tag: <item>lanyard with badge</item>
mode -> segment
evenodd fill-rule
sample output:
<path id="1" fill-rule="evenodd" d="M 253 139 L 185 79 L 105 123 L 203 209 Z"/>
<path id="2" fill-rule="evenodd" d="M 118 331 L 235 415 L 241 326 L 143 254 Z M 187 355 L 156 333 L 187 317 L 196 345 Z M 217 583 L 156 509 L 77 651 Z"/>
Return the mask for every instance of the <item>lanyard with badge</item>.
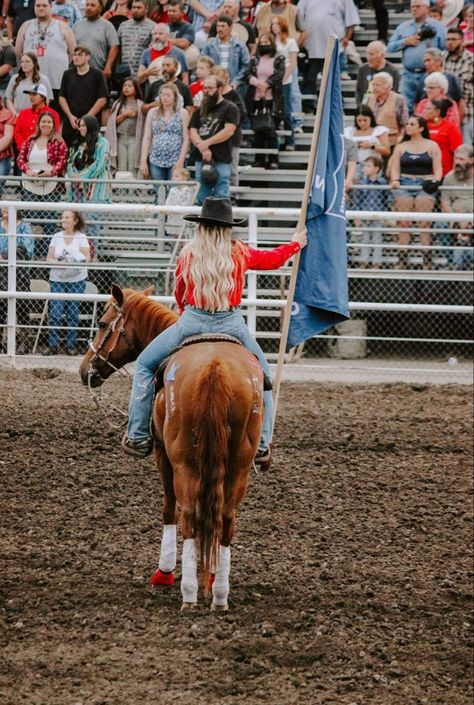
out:
<path id="1" fill-rule="evenodd" d="M 51 23 L 51 19 L 43 29 L 41 29 L 39 21 L 37 19 L 38 25 L 38 40 L 36 52 L 38 58 L 44 57 L 46 48 L 45 44 L 46 36 L 48 29 Z"/>

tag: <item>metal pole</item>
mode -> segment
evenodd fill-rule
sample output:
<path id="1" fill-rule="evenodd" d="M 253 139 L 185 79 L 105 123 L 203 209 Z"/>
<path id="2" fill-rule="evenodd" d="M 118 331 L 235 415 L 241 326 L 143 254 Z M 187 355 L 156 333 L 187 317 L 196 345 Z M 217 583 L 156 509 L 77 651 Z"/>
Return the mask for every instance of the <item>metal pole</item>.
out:
<path id="1" fill-rule="evenodd" d="M 16 207 L 9 205 L 8 212 L 8 265 L 7 269 L 8 275 L 8 289 L 9 293 L 7 307 L 7 356 L 11 357 L 15 357 L 16 339 L 16 248 L 16 236 L 17 226 Z"/>

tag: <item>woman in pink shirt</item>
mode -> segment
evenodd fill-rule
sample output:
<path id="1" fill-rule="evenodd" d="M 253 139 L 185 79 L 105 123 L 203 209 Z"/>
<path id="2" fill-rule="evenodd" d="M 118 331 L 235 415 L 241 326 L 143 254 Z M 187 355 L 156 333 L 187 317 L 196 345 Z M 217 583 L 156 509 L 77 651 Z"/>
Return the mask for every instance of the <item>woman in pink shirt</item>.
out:
<path id="1" fill-rule="evenodd" d="M 284 105 L 282 83 L 285 71 L 286 62 L 284 57 L 276 54 L 276 46 L 272 35 L 268 33 L 262 33 L 257 41 L 256 55 L 251 61 L 248 78 L 249 88 L 247 94 L 247 109 L 254 132 L 253 145 L 256 149 L 278 150 L 278 138 L 276 132 L 276 128 L 283 119 Z M 267 163 L 265 154 L 257 154 L 254 166 L 278 169 L 278 154 L 269 154 Z M 271 117 L 267 124 L 259 126 L 256 122 L 264 112 L 269 113 Z"/>

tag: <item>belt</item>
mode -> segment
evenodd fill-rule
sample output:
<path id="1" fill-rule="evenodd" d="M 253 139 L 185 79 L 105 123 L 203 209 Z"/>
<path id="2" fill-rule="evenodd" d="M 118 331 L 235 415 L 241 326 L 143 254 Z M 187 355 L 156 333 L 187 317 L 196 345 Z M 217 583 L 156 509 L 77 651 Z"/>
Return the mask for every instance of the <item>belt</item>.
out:
<path id="1" fill-rule="evenodd" d="M 232 306 L 225 310 L 215 311 L 203 309 L 192 305 L 186 304 L 186 306 L 192 309 L 192 310 L 208 314 L 212 314 L 214 315 L 231 312 L 235 311 L 240 310 L 241 306 Z"/>

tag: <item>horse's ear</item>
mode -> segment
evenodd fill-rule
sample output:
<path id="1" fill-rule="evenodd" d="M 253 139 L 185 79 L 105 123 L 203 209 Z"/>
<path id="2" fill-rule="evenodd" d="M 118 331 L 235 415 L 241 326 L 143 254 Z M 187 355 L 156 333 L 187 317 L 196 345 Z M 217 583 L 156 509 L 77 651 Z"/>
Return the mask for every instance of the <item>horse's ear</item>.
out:
<path id="1" fill-rule="evenodd" d="M 143 292 L 143 293 L 145 296 L 149 296 L 153 293 L 155 288 L 154 285 L 150 285 L 150 286 L 146 288 Z"/>
<path id="2" fill-rule="evenodd" d="M 123 291 L 122 290 L 117 284 L 113 283 L 111 286 L 111 292 L 113 297 L 116 301 L 119 306 L 122 306 L 124 299 Z"/>

